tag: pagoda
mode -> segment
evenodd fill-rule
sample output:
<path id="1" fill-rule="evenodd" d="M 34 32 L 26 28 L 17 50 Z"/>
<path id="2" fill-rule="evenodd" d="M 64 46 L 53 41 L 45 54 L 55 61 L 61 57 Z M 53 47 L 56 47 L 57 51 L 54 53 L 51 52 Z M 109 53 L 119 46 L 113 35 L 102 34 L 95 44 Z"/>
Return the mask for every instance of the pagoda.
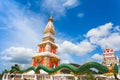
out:
<path id="1" fill-rule="evenodd" d="M 103 64 L 107 66 L 110 66 L 112 63 L 117 64 L 118 64 L 118 60 L 116 55 L 114 54 L 114 50 L 112 49 L 106 48 L 103 52 Z"/>
<path id="2" fill-rule="evenodd" d="M 58 55 L 57 54 L 57 48 L 58 48 L 56 44 L 55 43 L 55 38 L 54 37 L 55 33 L 55 29 L 54 28 L 52 14 L 48 20 L 48 22 L 44 30 L 44 35 L 42 39 L 42 41 L 39 45 L 38 43 L 38 50 L 37 55 L 33 56 L 32 59 L 32 66 L 37 67 L 37 66 L 42 65 L 46 67 L 53 68 L 57 67 L 60 63 L 60 59 Z"/>

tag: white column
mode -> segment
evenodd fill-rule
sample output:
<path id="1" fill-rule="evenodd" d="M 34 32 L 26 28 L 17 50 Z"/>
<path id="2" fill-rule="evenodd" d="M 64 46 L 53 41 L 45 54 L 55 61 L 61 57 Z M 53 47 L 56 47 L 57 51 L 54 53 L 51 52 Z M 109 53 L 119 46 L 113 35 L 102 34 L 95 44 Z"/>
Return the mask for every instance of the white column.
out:
<path id="1" fill-rule="evenodd" d="M 34 76 L 34 80 L 37 80 L 36 73 Z"/>
<path id="2" fill-rule="evenodd" d="M 50 76 L 50 80 L 53 80 L 53 76 L 51 74 Z"/>
<path id="3" fill-rule="evenodd" d="M 8 74 L 6 74 L 6 79 L 4 80 L 8 80 Z"/>

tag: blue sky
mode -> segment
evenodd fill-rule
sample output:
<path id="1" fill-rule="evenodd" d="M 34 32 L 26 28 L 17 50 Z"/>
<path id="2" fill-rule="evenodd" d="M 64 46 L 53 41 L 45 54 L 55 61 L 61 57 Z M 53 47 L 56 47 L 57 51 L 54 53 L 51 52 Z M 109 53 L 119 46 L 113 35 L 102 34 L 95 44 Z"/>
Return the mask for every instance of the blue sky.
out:
<path id="1" fill-rule="evenodd" d="M 55 41 L 59 48 L 58 49 L 58 55 L 59 55 L 61 59 L 61 63 L 76 63 L 81 64 L 90 61 L 95 61 L 102 62 L 102 51 L 107 47 L 114 49 L 116 55 L 120 58 L 120 14 L 120 1 L 118 0 L 65 0 L 34 0 L 1 0 L 0 7 L 0 46 L 1 44 L 0 51 L 0 62 L 1 60 L 0 67 L 0 72 L 1 72 L 5 69 L 9 69 L 12 65 L 16 63 L 21 65 L 21 67 L 26 67 L 30 66 L 31 62 L 31 58 L 34 53 L 37 52 L 37 45 L 40 43 L 43 36 L 43 31 L 48 21 L 49 16 L 51 11 L 53 13 L 54 23 L 54 24 L 56 32 L 55 38 L 56 37 Z"/>

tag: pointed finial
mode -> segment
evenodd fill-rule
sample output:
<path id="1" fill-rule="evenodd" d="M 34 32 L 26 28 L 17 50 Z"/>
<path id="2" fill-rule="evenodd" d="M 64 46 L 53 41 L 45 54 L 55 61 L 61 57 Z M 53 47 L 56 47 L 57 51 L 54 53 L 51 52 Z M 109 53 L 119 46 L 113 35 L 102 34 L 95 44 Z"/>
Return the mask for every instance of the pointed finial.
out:
<path id="1" fill-rule="evenodd" d="M 50 18 L 52 18 L 52 10 L 50 13 Z"/>
<path id="2" fill-rule="evenodd" d="M 52 12 L 50 12 L 50 17 L 48 21 L 52 21 L 53 23 Z"/>

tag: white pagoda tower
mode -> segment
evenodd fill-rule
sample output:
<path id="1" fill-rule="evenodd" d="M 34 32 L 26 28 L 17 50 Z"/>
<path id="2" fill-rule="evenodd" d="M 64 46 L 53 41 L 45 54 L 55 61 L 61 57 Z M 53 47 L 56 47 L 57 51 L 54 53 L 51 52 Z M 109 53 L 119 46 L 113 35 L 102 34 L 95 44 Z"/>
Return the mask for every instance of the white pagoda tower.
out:
<path id="1" fill-rule="evenodd" d="M 33 56 L 32 59 L 32 66 L 36 67 L 40 65 L 47 66 L 45 67 L 53 68 L 59 65 L 60 63 L 60 59 L 58 55 L 57 54 L 57 48 L 58 48 L 56 44 L 54 43 L 55 37 L 54 39 L 55 31 L 53 23 L 53 19 L 51 15 L 50 18 L 49 17 L 48 22 L 46 26 L 44 31 L 44 35 L 42 39 L 42 41 L 39 45 L 38 43 L 38 51 L 37 55 Z"/>

